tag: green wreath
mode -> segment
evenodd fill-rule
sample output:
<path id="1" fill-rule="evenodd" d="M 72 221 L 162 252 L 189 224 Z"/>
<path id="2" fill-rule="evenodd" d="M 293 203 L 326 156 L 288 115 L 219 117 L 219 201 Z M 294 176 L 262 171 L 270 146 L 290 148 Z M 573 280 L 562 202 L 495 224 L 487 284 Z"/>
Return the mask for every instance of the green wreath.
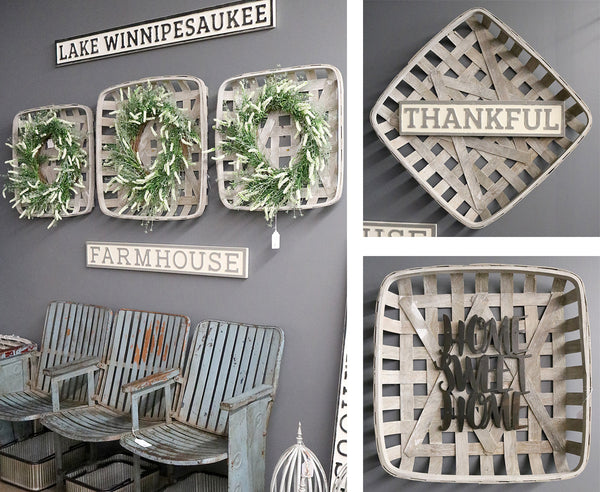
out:
<path id="1" fill-rule="evenodd" d="M 59 118 L 55 111 L 50 110 L 37 112 L 26 119 L 17 143 L 7 145 L 15 150 L 15 158 L 6 162 L 13 168 L 8 171 L 8 180 L 3 189 L 3 195 L 6 199 L 6 190 L 15 194 L 10 201 L 14 207 L 22 206 L 20 217 L 31 218 L 46 214 L 52 214 L 53 219 L 48 228 L 52 227 L 65 214 L 69 213 L 71 199 L 78 193 L 78 188 L 83 188 L 82 169 L 87 163 L 87 152 L 82 148 L 74 129 L 74 123 Z M 56 159 L 57 175 L 55 180 L 49 183 L 39 170 L 43 163 Z M 39 152 L 47 142 L 52 142 L 58 154 L 54 159 Z"/>
<path id="2" fill-rule="evenodd" d="M 297 209 L 302 201 L 302 189 L 308 188 L 306 199 L 310 198 L 310 187 L 316 182 L 318 173 L 325 165 L 329 156 L 331 132 L 325 116 L 317 112 L 308 101 L 308 94 L 300 92 L 307 82 L 295 83 L 282 76 L 270 76 L 263 87 L 253 99 L 243 88 L 242 97 L 236 108 L 236 119 L 227 121 L 217 121 L 214 128 L 222 135 L 223 139 L 218 148 L 223 155 L 217 159 L 222 159 L 227 155 L 235 155 L 237 161 L 243 169 L 233 180 L 232 188 L 237 189 L 240 200 L 252 210 L 263 208 L 267 221 L 271 222 L 279 210 L 288 204 Z M 258 133 L 260 126 L 273 111 L 281 111 L 290 115 L 295 123 L 297 131 L 296 137 L 301 137 L 301 145 L 288 167 L 279 169 L 271 167 L 268 160 L 258 149 Z"/>
<path id="3" fill-rule="evenodd" d="M 152 86 L 149 81 L 147 85 L 141 85 L 132 90 L 128 87 L 126 99 L 121 89 L 121 103 L 116 111 L 110 113 L 116 115 L 115 129 L 116 133 L 116 143 L 104 147 L 111 152 L 105 165 L 116 169 L 116 175 L 107 183 L 106 191 L 112 192 L 124 191 L 127 203 L 117 212 L 121 214 L 128 209 L 133 213 L 154 217 L 170 210 L 172 203 L 176 201 L 181 179 L 180 174 L 191 165 L 191 146 L 201 144 L 201 139 L 197 128 L 170 99 L 171 93 L 162 86 Z M 156 160 L 145 170 L 139 155 L 139 144 L 143 131 L 150 122 L 152 126 L 156 120 L 161 126 L 159 135 L 151 125 L 151 131 L 159 140 L 159 148 Z"/>

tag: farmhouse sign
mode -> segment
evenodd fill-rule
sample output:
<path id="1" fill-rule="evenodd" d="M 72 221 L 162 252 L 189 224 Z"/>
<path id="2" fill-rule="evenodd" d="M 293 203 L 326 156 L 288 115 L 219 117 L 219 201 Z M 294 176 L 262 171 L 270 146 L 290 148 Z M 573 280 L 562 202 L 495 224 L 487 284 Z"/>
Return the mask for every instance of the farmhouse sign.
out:
<path id="1" fill-rule="evenodd" d="M 404 135 L 428 135 L 469 136 L 558 137 L 564 136 L 564 103 L 559 101 L 490 102 L 486 101 L 404 101 L 399 103 L 399 134 Z"/>
<path id="2" fill-rule="evenodd" d="M 97 268 L 121 269 L 197 275 L 243 278 L 248 278 L 248 248 L 236 247 L 196 246 L 183 246 L 135 243 L 99 242 L 87 241 L 86 246 L 86 263 L 88 267 Z"/>
<path id="3" fill-rule="evenodd" d="M 60 66 L 138 51 L 224 36 L 274 28 L 276 24 L 276 0 L 252 0 L 248 1 L 240 1 L 216 7 L 198 10 L 178 15 L 125 26 L 114 29 L 56 41 L 55 45 L 56 65 Z"/>
<path id="4" fill-rule="evenodd" d="M 437 236 L 437 224 L 415 223 L 402 223 L 390 222 L 368 221 L 363 221 L 363 237 L 433 237 Z"/>

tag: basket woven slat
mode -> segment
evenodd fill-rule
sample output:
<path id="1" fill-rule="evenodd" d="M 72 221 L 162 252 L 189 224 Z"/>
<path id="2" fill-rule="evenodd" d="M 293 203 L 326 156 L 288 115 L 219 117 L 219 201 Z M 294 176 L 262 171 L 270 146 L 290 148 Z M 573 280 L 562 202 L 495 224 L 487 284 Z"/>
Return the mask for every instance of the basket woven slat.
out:
<path id="1" fill-rule="evenodd" d="M 207 125 L 207 88 L 201 79 L 189 76 L 171 76 L 167 77 L 153 77 L 114 86 L 103 91 L 98 98 L 97 133 L 97 170 L 98 198 L 101 210 L 107 215 L 126 219 L 162 221 L 167 220 L 181 220 L 195 218 L 202 214 L 207 203 L 207 155 L 202 151 L 208 148 Z M 106 144 L 115 144 L 115 116 L 109 113 L 118 109 L 121 100 L 120 89 L 126 94 L 127 88 L 134 89 L 149 82 L 154 85 L 161 85 L 171 93 L 171 99 L 185 115 L 199 126 L 202 150 L 195 144 L 190 152 L 192 164 L 185 170 L 177 195 L 177 200 L 168 211 L 157 217 L 133 214 L 128 211 L 122 214 L 117 213 L 126 203 L 124 192 L 115 193 L 105 191 L 106 185 L 116 173 L 114 169 L 104 165 L 110 152 L 105 149 Z M 156 139 L 148 138 L 140 146 L 140 154 L 143 160 L 156 155 Z"/>
<path id="2" fill-rule="evenodd" d="M 307 189 L 301 190 L 302 200 L 298 209 L 321 208 L 335 203 L 341 198 L 343 183 L 343 84 L 341 74 L 338 69 L 330 65 L 309 65 L 245 74 L 226 80 L 219 89 L 217 109 L 217 119 L 222 120 L 235 117 L 234 104 L 240 98 L 242 81 L 250 94 L 255 93 L 263 86 L 267 75 L 284 74 L 291 80 L 296 82 L 307 81 L 307 85 L 301 91 L 310 94 L 310 101 L 319 111 L 326 113 L 332 136 L 330 140 L 330 155 L 327 163 L 318 175 L 319 179 L 310 189 L 310 198 Z M 300 142 L 295 136 L 297 131 L 294 123 L 289 116 L 279 112 L 272 112 L 258 134 L 259 148 L 275 168 L 286 165 L 285 161 L 293 157 L 298 149 Z M 220 199 L 226 207 L 235 210 L 250 210 L 250 207 L 242 204 L 238 197 L 239 189 L 231 189 L 234 179 L 244 168 L 230 155 L 221 160 L 216 161 Z M 221 137 L 217 131 L 216 138 L 216 147 L 221 141 Z M 279 210 L 291 210 L 295 207 L 286 205 Z M 215 157 L 223 157 L 218 150 Z"/>
<path id="3" fill-rule="evenodd" d="M 63 105 L 50 105 L 21 111 L 13 118 L 12 135 L 12 141 L 16 143 L 21 135 L 22 124 L 28 116 L 40 112 L 50 110 L 56 112 L 59 118 L 73 123 L 81 145 L 87 154 L 87 164 L 82 170 L 82 183 L 84 187 L 77 192 L 70 201 L 68 213 L 60 213 L 60 217 L 67 217 L 83 215 L 91 212 L 94 206 L 94 147 L 93 114 L 91 109 L 87 106 L 74 104 L 65 104 Z M 57 176 L 58 168 L 53 165 L 56 161 L 50 161 L 42 166 L 42 172 L 51 183 Z M 39 153 L 52 155 L 54 151 L 48 149 L 46 144 Z M 42 218 L 53 218 L 53 213 L 46 213 L 35 216 Z M 15 208 L 20 214 L 24 210 L 19 203 Z M 13 148 L 12 159 L 16 158 L 16 152 Z"/>
<path id="4" fill-rule="evenodd" d="M 591 116 L 589 109 L 557 73 L 517 34 L 486 10 L 474 8 L 453 21 L 420 50 L 381 95 L 371 113 L 371 122 L 379 138 L 425 190 L 458 221 L 471 228 L 482 228 L 500 218 L 544 180 L 567 156 L 590 130 Z M 563 101 L 565 105 L 566 136 L 557 138 L 497 137 L 433 137 L 403 136 L 398 134 L 398 103 L 405 100 L 452 100 L 459 101 L 490 100 Z"/>
<path id="5" fill-rule="evenodd" d="M 391 273 L 382 284 L 378 299 L 375 331 L 374 402 L 375 425 L 378 453 L 383 467 L 393 476 L 426 481 L 495 483 L 547 481 L 574 477 L 583 470 L 589 458 L 591 389 L 589 327 L 584 289 L 580 280 L 571 273 L 551 268 L 504 265 L 472 265 L 421 268 Z M 454 418 L 447 430 L 442 430 L 443 393 L 439 385 L 448 388 L 447 376 L 439 366 L 445 315 L 450 318 L 453 338 L 457 338 L 459 320 L 465 323 L 475 315 L 487 320 L 495 319 L 498 324 L 505 317 L 518 322 L 520 347 L 528 356 L 523 377 L 525 388 L 521 388 L 518 360 L 508 357 L 504 359 L 501 384 L 504 389 L 522 391 L 517 429 L 507 430 L 505 426 L 496 427 L 491 421 L 485 428 L 471 428 L 466 420 L 461 432 Z M 461 356 L 455 342 L 449 354 L 457 355 L 464 369 L 466 357 L 498 356 L 499 352 L 490 346 L 484 354 L 472 353 L 467 345 Z M 460 392 L 455 389 L 451 396 L 455 405 L 459 395 L 467 399 L 472 389 L 467 388 Z M 492 364 L 488 377 L 495 388 L 498 373 Z M 480 407 L 476 406 L 477 421 L 482 416 Z"/>

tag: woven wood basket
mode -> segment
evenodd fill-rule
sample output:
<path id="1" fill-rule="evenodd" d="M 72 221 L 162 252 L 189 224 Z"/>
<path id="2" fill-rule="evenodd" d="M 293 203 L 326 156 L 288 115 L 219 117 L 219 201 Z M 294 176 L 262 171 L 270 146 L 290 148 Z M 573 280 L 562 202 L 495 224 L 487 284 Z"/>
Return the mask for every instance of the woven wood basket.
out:
<path id="1" fill-rule="evenodd" d="M 377 448 L 382 467 L 393 476 L 422 481 L 496 483 L 549 481 L 575 477 L 585 468 L 589 457 L 590 435 L 591 350 L 587 308 L 583 284 L 580 279 L 571 273 L 551 268 L 505 265 L 472 265 L 419 268 L 392 273 L 382 282 L 376 307 L 374 374 L 374 411 Z M 448 389 L 448 377 L 441 363 L 443 315 L 450 317 L 453 337 L 457 337 L 459 320 L 465 323 L 474 316 L 500 321 L 503 317 L 518 321 L 520 348 L 526 350 L 525 377 L 527 394 L 520 397 L 517 419 L 521 429 L 509 430 L 490 421 L 488 427 L 474 429 L 466 421 L 461 433 L 454 418 L 446 430 L 442 431 L 443 397 L 439 384 Z M 502 385 L 515 391 L 523 391 L 516 359 L 504 358 Z M 465 367 L 466 357 L 476 357 L 466 345 L 465 352 L 459 357 L 461 366 Z M 454 412 L 460 396 L 466 396 L 455 388 L 451 395 Z M 490 386 L 495 385 L 497 370 L 490 364 Z M 491 345 L 484 354 L 498 357 L 498 353 Z M 482 416 L 482 408 L 476 407 L 476 426 Z M 456 343 L 450 353 L 458 354 Z"/>
<path id="2" fill-rule="evenodd" d="M 316 109 L 327 114 L 332 135 L 330 139 L 331 147 L 328 163 L 319 174 L 317 182 L 311 188 L 311 197 L 307 199 L 307 189 L 302 189 L 302 203 L 296 208 L 301 210 L 324 207 L 336 203 L 341 197 L 343 186 L 343 85 L 341 73 L 336 67 L 329 65 L 308 65 L 244 74 L 227 80 L 219 87 L 217 109 L 217 120 L 233 119 L 235 115 L 234 106 L 241 93 L 241 83 L 245 84 L 247 92 L 254 93 L 264 86 L 267 76 L 277 74 L 284 74 L 294 82 L 309 82 L 301 91 L 311 94 L 310 101 Z M 285 166 L 295 154 L 300 143 L 300 138 L 295 138 L 296 127 L 290 116 L 279 112 L 272 112 L 258 134 L 259 148 L 274 167 Z M 230 188 L 236 175 L 245 169 L 235 160 L 235 156 L 228 155 L 222 160 L 216 160 L 219 194 L 221 201 L 227 208 L 237 210 L 250 210 L 250 206 L 242 205 L 237 195 L 238 191 Z M 218 131 L 215 136 L 217 149 L 222 139 Z M 283 211 L 295 209 L 290 204 L 279 209 Z M 218 150 L 215 157 L 223 157 Z"/>
<path id="3" fill-rule="evenodd" d="M 483 228 L 503 216 L 547 177 L 574 149 L 589 131 L 592 119 L 589 109 L 560 76 L 516 33 L 485 9 L 474 9 L 466 12 L 449 24 L 418 52 L 383 92 L 371 112 L 371 123 L 379 138 L 425 190 L 458 221 L 473 229 Z M 554 138 L 462 137 L 458 138 L 435 136 L 399 136 L 398 102 L 406 100 L 467 100 L 508 101 L 565 101 L 565 136 Z M 439 81 L 434 87 L 435 74 L 440 74 Z"/>
<path id="4" fill-rule="evenodd" d="M 181 220 L 195 218 L 202 214 L 207 203 L 207 157 L 203 150 L 208 150 L 207 125 L 207 88 L 201 79 L 190 76 L 165 76 L 147 78 L 110 87 L 104 90 L 99 96 L 97 106 L 96 130 L 97 136 L 97 180 L 99 205 L 103 213 L 112 217 L 128 219 L 161 221 L 172 220 Z M 126 96 L 127 88 L 134 88 L 149 83 L 165 87 L 172 95 L 172 99 L 183 112 L 189 118 L 199 126 L 202 145 L 191 147 L 192 164 L 186 169 L 179 189 L 177 202 L 163 215 L 154 217 L 133 214 L 128 211 L 119 216 L 118 212 L 126 203 L 124 192 L 115 193 L 105 191 L 106 185 L 115 174 L 115 170 L 104 165 L 110 152 L 105 149 L 106 144 L 115 144 L 115 131 L 114 127 L 116 116 L 110 113 L 116 110 L 121 99 L 120 88 Z M 143 163 L 149 162 L 156 156 L 159 146 L 150 132 L 144 131 L 140 140 L 139 152 Z"/>
<path id="5" fill-rule="evenodd" d="M 68 213 L 60 213 L 61 217 L 67 217 L 83 215 L 91 212 L 94 206 L 94 150 L 93 113 L 89 107 L 75 104 L 67 104 L 63 105 L 50 105 L 21 111 L 14 117 L 12 131 L 12 142 L 17 143 L 21 134 L 22 124 L 29 116 L 39 112 L 51 110 L 56 112 L 59 118 L 74 123 L 74 128 L 80 137 L 81 146 L 86 152 L 88 157 L 86 166 L 82 170 L 82 184 L 84 185 L 71 200 Z M 58 170 L 55 165 L 57 161 L 49 161 L 40 167 L 41 173 L 50 183 L 55 180 Z M 52 157 L 56 156 L 56 149 L 49 149 L 46 142 L 39 153 Z M 43 218 L 53 218 L 53 213 L 44 213 L 36 216 Z M 17 205 L 16 209 L 20 214 L 23 210 L 22 205 Z M 13 148 L 12 157 L 16 159 L 16 152 Z"/>

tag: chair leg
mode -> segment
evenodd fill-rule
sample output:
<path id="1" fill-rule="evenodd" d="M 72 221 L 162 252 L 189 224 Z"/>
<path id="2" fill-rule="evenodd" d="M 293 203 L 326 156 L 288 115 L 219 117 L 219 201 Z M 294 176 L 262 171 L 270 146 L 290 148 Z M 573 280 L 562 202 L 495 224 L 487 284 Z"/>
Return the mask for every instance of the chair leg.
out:
<path id="1" fill-rule="evenodd" d="M 89 442 L 88 445 L 88 463 L 90 464 L 94 464 L 97 460 L 97 443 L 95 442 Z"/>
<path id="2" fill-rule="evenodd" d="M 62 441 L 60 435 L 55 432 L 54 431 L 53 436 L 55 455 L 56 481 L 56 492 L 64 492 L 64 479 L 63 458 Z"/>
<path id="3" fill-rule="evenodd" d="M 133 453 L 133 457 L 134 471 L 133 469 L 134 477 L 134 492 L 141 492 L 141 459 L 139 455 Z"/>
<path id="4" fill-rule="evenodd" d="M 169 464 L 168 466 L 167 464 L 167 475 L 168 483 L 171 484 L 177 483 L 174 477 L 174 466 Z"/>

